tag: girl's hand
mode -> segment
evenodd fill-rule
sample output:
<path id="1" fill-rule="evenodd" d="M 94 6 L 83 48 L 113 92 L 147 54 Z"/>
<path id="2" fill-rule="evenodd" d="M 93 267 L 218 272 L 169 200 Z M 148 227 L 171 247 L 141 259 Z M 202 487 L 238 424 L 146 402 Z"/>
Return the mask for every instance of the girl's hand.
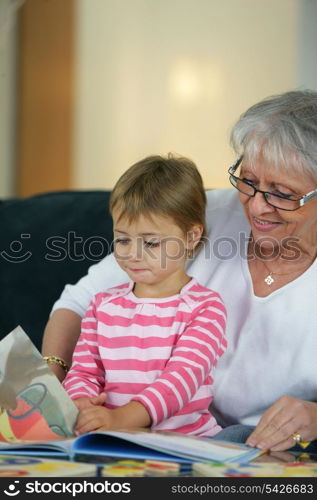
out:
<path id="1" fill-rule="evenodd" d="M 92 405 L 81 410 L 80 411 L 77 420 L 75 430 L 75 434 L 80 435 L 89 432 L 99 430 L 110 430 L 116 428 L 115 415 L 114 411 L 106 408 L 102 406 L 92 406 Z"/>
<path id="2" fill-rule="evenodd" d="M 113 409 L 109 409 L 103 406 L 90 406 L 80 410 L 75 427 L 75 434 L 81 434 L 97 430 L 101 431 L 133 428 L 140 428 L 149 427 L 151 423 L 151 419 L 149 413 L 143 405 L 137 401 L 130 401 L 130 402 L 120 407 Z"/>
<path id="3" fill-rule="evenodd" d="M 82 397 L 75 400 L 74 401 L 74 402 L 76 406 L 79 410 L 93 406 L 100 406 L 104 404 L 106 399 L 106 393 L 103 392 L 97 396 L 93 397 Z"/>
<path id="4" fill-rule="evenodd" d="M 280 451 L 288 449 L 295 445 L 294 435 L 299 434 L 301 438 L 301 442 L 308 442 L 317 439 L 317 403 L 301 400 L 285 395 L 277 400 L 263 415 L 254 431 L 247 439 L 246 444 L 265 450 Z"/>

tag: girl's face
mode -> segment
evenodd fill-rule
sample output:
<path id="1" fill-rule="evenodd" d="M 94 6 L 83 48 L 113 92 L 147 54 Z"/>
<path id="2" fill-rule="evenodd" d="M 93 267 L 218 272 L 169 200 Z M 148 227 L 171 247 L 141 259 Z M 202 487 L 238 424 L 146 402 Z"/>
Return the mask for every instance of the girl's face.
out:
<path id="1" fill-rule="evenodd" d="M 180 227 L 176 225 L 172 218 L 163 216 L 151 215 L 147 217 L 140 215 L 137 220 L 130 222 L 126 217 L 119 218 L 120 213 L 115 209 L 113 213 L 114 237 L 114 251 L 117 262 L 120 266 L 136 284 L 141 284 L 151 286 L 158 285 L 163 294 L 170 289 L 175 289 L 178 280 L 184 286 L 185 266 L 188 250 L 193 248 L 200 238 L 203 229 L 196 225 L 188 234 L 188 239 Z"/>
<path id="2" fill-rule="evenodd" d="M 256 242 L 261 243 L 261 248 L 270 250 L 275 247 L 283 248 L 291 238 L 299 248 L 311 248 L 316 245 L 317 231 L 317 199 L 312 200 L 302 207 L 294 211 L 288 211 L 280 210 L 268 204 L 261 193 L 256 193 L 255 197 L 249 197 L 239 192 L 239 197 L 250 224 L 253 237 Z M 255 165 L 251 168 L 246 160 L 242 162 L 240 177 L 249 181 L 258 189 L 282 195 L 300 197 L 316 188 L 315 183 L 307 177 L 294 174 L 291 169 L 289 174 L 276 172 L 265 159 L 260 157 Z"/>

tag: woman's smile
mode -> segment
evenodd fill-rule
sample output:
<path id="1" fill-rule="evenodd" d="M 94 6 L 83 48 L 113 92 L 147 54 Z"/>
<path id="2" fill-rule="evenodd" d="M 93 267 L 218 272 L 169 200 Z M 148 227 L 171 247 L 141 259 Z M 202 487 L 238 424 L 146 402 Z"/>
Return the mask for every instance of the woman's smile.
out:
<path id="1" fill-rule="evenodd" d="M 251 216 L 251 222 L 254 228 L 261 232 L 269 232 L 275 229 L 281 225 L 281 222 L 276 222 L 268 220 L 267 220 L 253 216 L 252 218 Z"/>

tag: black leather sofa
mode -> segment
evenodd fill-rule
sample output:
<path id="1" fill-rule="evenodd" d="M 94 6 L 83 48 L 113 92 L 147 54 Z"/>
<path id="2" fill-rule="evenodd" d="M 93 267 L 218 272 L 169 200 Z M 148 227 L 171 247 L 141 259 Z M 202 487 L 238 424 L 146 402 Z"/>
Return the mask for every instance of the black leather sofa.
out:
<path id="1" fill-rule="evenodd" d="M 1 288 L 0 301 L 0 340 L 19 324 L 40 350 L 43 331 L 53 304 L 67 283 L 74 283 L 85 274 L 90 265 L 97 262 L 111 251 L 112 235 L 112 220 L 108 211 L 109 191 L 67 191 L 63 192 L 51 192 L 25 198 L 7 199 L 0 201 L 0 284 Z"/>

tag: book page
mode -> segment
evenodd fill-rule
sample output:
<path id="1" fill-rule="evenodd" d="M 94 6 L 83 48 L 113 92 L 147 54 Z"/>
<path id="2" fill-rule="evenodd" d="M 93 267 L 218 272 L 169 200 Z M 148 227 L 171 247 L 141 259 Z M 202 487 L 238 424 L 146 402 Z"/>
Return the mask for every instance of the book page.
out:
<path id="1" fill-rule="evenodd" d="M 234 443 L 219 441 L 177 433 L 160 431 L 136 433 L 132 438 L 129 433 L 111 432 L 107 434 L 120 436 L 135 442 L 158 450 L 175 454 L 179 456 L 194 458 L 198 458 L 206 460 L 225 461 L 234 461 L 239 459 L 243 460 L 243 457 L 250 458 L 259 455 L 261 451 L 239 443 Z"/>
<path id="2" fill-rule="evenodd" d="M 128 430 L 124 429 L 119 431 L 101 431 L 79 436 L 75 441 L 73 447 L 74 454 L 86 455 L 93 454 L 94 456 L 113 455 L 116 447 L 116 443 L 106 438 L 110 436 L 119 440 L 117 446 L 119 447 L 121 441 L 141 446 L 151 450 L 159 451 L 163 454 L 194 461 L 216 461 L 220 462 L 237 461 L 243 462 L 248 461 L 263 453 L 261 450 L 249 447 L 243 444 L 212 440 L 205 437 L 197 437 L 169 431 L 155 431 L 139 429 Z M 121 453 L 121 456 L 127 456 L 127 454 Z M 138 457 L 142 456 L 139 452 Z M 132 448 L 126 445 L 126 448 Z M 131 452 L 129 456 L 133 456 Z"/>
<path id="3" fill-rule="evenodd" d="M 39 352 L 21 327 L 18 327 L 0 341 L 0 448 L 2 442 L 11 443 L 37 441 L 52 441 L 74 436 L 73 428 L 77 418 L 78 411 L 75 405 L 66 392 Z"/>

